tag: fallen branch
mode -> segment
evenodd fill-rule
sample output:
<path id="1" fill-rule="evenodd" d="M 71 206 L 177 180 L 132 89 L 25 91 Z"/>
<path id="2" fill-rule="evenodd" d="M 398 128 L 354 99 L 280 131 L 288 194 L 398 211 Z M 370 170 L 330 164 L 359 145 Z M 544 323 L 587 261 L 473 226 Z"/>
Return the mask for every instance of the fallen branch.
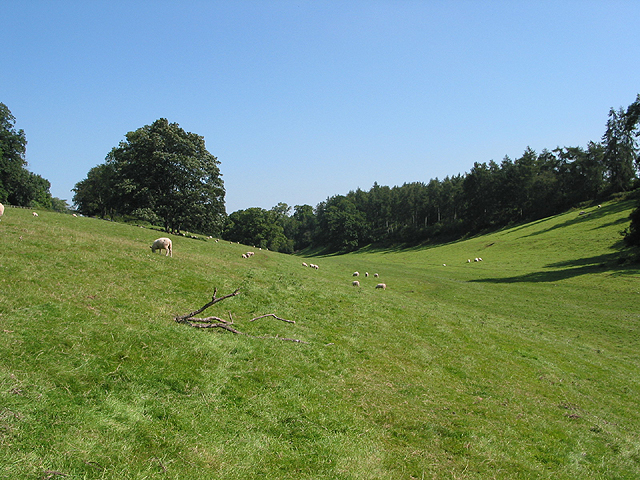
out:
<path id="1" fill-rule="evenodd" d="M 293 323 L 295 324 L 296 322 L 292 320 L 289 320 L 278 317 L 274 314 L 266 314 L 254 318 L 249 321 L 253 321 L 252 322 L 259 319 L 267 317 L 272 317 L 278 320 L 289 323 Z"/>
<path id="2" fill-rule="evenodd" d="M 299 343 L 309 343 L 298 339 L 281 337 L 259 336 L 252 335 L 239 331 L 231 326 L 234 322 L 231 312 L 229 312 L 229 322 L 217 316 L 211 316 L 202 318 L 194 317 L 214 304 L 231 297 L 238 295 L 240 289 L 236 289 L 233 293 L 225 295 L 221 297 L 216 297 L 217 292 L 217 288 L 215 288 L 212 300 L 199 309 L 188 314 L 174 317 L 175 322 L 188 325 L 195 328 L 220 328 L 235 334 L 244 335 L 252 338 L 267 339 L 274 339 Z M 248 320 L 252 322 L 261 318 L 272 317 L 283 322 L 296 324 L 295 321 L 282 318 L 274 314 L 265 314 Z"/>
<path id="3" fill-rule="evenodd" d="M 217 289 L 215 287 L 213 296 L 211 301 L 206 304 L 200 309 L 185 315 L 179 317 L 175 317 L 175 320 L 180 323 L 181 320 L 185 320 L 195 316 L 216 303 L 231 297 L 238 295 L 239 291 L 239 288 L 232 293 L 226 295 L 222 297 L 216 298 Z"/>

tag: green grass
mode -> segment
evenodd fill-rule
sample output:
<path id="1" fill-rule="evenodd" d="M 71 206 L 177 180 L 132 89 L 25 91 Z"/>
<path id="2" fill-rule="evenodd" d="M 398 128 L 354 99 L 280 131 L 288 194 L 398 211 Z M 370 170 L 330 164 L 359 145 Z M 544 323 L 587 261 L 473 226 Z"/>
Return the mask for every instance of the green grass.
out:
<path id="1" fill-rule="evenodd" d="M 27 210 L 7 209 L 0 225 L 0 478 L 139 479 L 354 479 L 635 479 L 640 477 L 640 271 L 637 264 L 619 262 L 620 232 L 627 224 L 632 203 L 618 202 L 587 210 L 588 216 L 574 212 L 441 246 L 396 250 L 371 250 L 340 256 L 294 257 L 223 242 L 174 238 L 174 258 L 151 254 L 149 246 L 159 232 L 132 226 L 47 212 L 36 218 Z M 254 336 L 298 338 L 307 344 L 237 335 L 218 329 L 202 330 L 175 323 L 172 316 L 191 312 L 208 301 L 217 286 L 219 296 L 241 288 L 239 295 L 219 303 L 204 313 L 225 318 L 231 313 L 238 329 Z M 290 324 L 267 318 L 249 322 L 252 317 L 268 313 L 297 321 Z M 371 273 L 357 288 L 351 286 L 354 270 Z M 302 261 L 317 263 L 319 271 L 302 267 Z M 251 259 L 240 258 L 248 248 L 257 252 Z M 388 283 L 386 292 L 373 287 L 378 281 Z"/>

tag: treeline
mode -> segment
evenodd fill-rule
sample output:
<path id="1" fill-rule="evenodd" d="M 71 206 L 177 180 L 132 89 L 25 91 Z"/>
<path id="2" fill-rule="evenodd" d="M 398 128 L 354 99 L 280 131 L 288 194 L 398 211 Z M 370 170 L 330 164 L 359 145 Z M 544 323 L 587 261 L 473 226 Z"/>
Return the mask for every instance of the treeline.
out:
<path id="1" fill-rule="evenodd" d="M 148 221 L 170 232 L 187 230 L 286 253 L 308 248 L 349 252 L 367 245 L 414 244 L 432 240 L 446 240 L 515 223 L 530 221 L 556 214 L 584 202 L 599 201 L 611 195 L 640 187 L 639 174 L 640 100 L 640 95 L 625 109 L 611 109 L 603 138 L 584 147 L 562 147 L 537 153 L 528 147 L 517 160 L 506 157 L 500 162 L 476 163 L 467 174 L 391 187 L 374 184 L 369 191 L 358 190 L 330 197 L 313 208 L 309 205 L 288 206 L 282 202 L 271 209 L 251 208 L 226 215 L 224 204 L 225 192 L 217 158 L 207 151 L 203 137 L 186 131 L 163 118 L 127 134 L 124 140 L 107 155 L 105 162 L 91 169 L 86 178 L 75 185 L 73 201 L 78 211 L 84 215 Z M 26 138 L 23 130 L 15 130 L 15 119 L 7 107 L 0 102 L 0 203 L 67 210 L 66 201 L 50 197 L 48 180 L 26 170 Z M 640 207 L 634 213 L 626 238 L 628 244 L 640 244 Z"/>
<path id="2" fill-rule="evenodd" d="M 369 244 L 413 244 L 430 240 L 458 238 L 468 234 L 521 222 L 532 221 L 558 213 L 584 202 L 599 201 L 615 193 L 629 191 L 639 187 L 640 158 L 638 152 L 640 100 L 639 96 L 627 109 L 611 110 L 602 142 L 591 142 L 585 147 L 562 147 L 537 153 L 528 147 L 517 160 L 506 157 L 500 162 L 475 163 L 468 174 L 391 187 L 375 184 L 368 192 L 358 189 L 343 195 L 335 195 L 313 208 L 308 205 L 289 207 L 282 203 L 269 211 L 258 208 L 238 211 L 229 215 L 224 235 L 227 239 L 286 252 L 312 247 L 323 248 L 333 251 L 351 251 Z M 630 235 L 639 230 L 632 224 Z"/>
<path id="3" fill-rule="evenodd" d="M 4 103 L 0 103 L 0 203 L 35 208 L 46 208 L 61 211 L 66 211 L 68 207 L 65 201 L 51 196 L 50 189 L 50 182 L 41 176 L 27 170 L 27 163 L 25 159 L 27 140 L 23 129 L 15 129 L 15 118 L 9 109 Z"/>

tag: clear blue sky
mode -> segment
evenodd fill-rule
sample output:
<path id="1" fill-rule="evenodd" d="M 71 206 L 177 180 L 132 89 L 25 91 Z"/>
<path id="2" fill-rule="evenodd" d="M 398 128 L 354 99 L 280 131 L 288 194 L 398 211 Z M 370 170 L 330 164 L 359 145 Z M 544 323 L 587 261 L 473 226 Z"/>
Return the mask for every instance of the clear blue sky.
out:
<path id="1" fill-rule="evenodd" d="M 251 207 L 271 208 L 278 203 L 315 206 L 328 197 L 357 189 L 369 190 L 374 182 L 390 186 L 468 172 L 475 163 L 519 157 L 528 145 L 538 152 L 560 146 L 584 146 L 603 137 L 609 109 L 629 106 L 640 91 L 640 2 L 636 0 L 568 1 L 405 1 L 265 1 L 70 1 L 0 0 L 3 46 L 0 50 L 0 101 L 8 106 L 26 135 L 28 169 L 51 181 L 51 195 L 71 201 L 71 189 L 130 132 L 162 117 L 204 137 L 209 151 L 219 159 L 225 185 L 227 213 Z"/>

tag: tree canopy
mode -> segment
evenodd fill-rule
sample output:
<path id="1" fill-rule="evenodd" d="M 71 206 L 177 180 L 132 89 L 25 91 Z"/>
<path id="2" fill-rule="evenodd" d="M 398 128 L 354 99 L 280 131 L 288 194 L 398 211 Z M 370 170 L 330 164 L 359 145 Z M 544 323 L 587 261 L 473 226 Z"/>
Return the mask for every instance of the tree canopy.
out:
<path id="1" fill-rule="evenodd" d="M 126 139 L 110 151 L 106 158 L 106 162 L 91 169 L 86 179 L 75 185 L 73 201 L 80 212 L 87 215 L 110 216 L 131 216 L 155 222 L 161 222 L 167 231 L 176 232 L 184 229 L 211 234 L 219 234 L 223 228 L 225 214 L 224 201 L 225 192 L 217 158 L 207 151 L 203 136 L 184 131 L 177 123 L 169 123 L 167 119 L 162 118 L 125 135 Z"/>

